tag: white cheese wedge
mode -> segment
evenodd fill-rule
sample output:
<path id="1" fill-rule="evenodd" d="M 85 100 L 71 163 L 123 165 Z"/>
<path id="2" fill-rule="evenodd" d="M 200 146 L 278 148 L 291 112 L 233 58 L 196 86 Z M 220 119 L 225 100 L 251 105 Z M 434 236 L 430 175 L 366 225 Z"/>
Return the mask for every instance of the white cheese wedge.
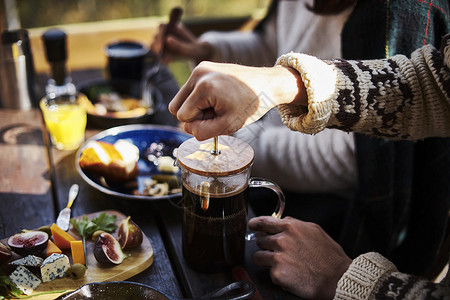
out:
<path id="1" fill-rule="evenodd" d="M 28 295 L 32 293 L 34 289 L 36 289 L 39 284 L 41 283 L 41 280 L 25 267 L 24 266 L 20 266 L 15 269 L 15 270 L 9 277 L 10 279 L 24 294 Z"/>
<path id="2" fill-rule="evenodd" d="M 67 256 L 63 254 L 54 253 L 46 258 L 42 264 L 40 269 L 41 271 L 42 282 L 48 282 L 58 278 L 65 277 L 66 273 L 70 266 L 69 260 Z"/>
<path id="3" fill-rule="evenodd" d="M 15 260 L 9 263 L 9 265 L 23 266 L 34 267 L 40 267 L 42 264 L 44 260 L 43 258 L 35 256 L 36 255 L 29 255 L 19 259 Z"/>

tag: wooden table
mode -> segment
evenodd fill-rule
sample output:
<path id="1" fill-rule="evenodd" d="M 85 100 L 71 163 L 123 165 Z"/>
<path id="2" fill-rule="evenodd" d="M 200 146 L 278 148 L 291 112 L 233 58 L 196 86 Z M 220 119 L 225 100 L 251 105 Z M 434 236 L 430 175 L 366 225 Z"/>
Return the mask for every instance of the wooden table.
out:
<path id="1" fill-rule="evenodd" d="M 5 238 L 25 228 L 34 228 L 53 223 L 60 210 L 66 206 L 68 190 L 73 183 L 80 185 L 80 192 L 72 208 L 72 217 L 105 210 L 116 210 L 130 216 L 136 222 L 151 241 L 155 255 L 155 260 L 149 268 L 127 280 L 150 285 L 162 292 L 175 297 L 184 297 L 195 298 L 222 287 L 238 279 L 235 272 L 204 274 L 193 270 L 186 265 L 181 252 L 181 211 L 168 201 L 138 201 L 106 195 L 87 184 L 78 173 L 75 166 L 76 151 L 59 151 L 49 145 L 49 140 L 44 128 L 39 109 L 34 109 L 27 112 L 14 110 L 0 109 L 0 239 Z M 251 241 L 247 246 L 246 262 L 243 268 L 256 287 L 262 299 L 297 299 L 293 295 L 272 284 L 267 268 L 258 267 L 251 262 L 251 255 L 258 247 Z M 154 82 L 160 89 L 167 104 L 172 98 L 179 88 L 166 69 Z M 166 111 L 159 114 L 154 123 L 176 125 L 176 120 Z M 87 127 L 86 139 L 101 130 Z"/>

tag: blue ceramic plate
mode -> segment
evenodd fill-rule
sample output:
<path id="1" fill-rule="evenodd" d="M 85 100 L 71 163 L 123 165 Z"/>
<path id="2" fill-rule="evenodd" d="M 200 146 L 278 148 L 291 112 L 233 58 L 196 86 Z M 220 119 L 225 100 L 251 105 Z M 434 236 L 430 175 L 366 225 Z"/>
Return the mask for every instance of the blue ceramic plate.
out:
<path id="1" fill-rule="evenodd" d="M 191 136 L 176 128 L 170 126 L 148 125 L 125 125 L 108 129 L 97 134 L 86 141 L 78 150 L 76 157 L 76 164 L 77 170 L 81 176 L 89 185 L 106 194 L 133 199 L 148 200 L 159 200 L 180 197 L 182 193 L 178 192 L 163 196 L 152 196 L 144 195 L 145 186 L 144 181 L 157 175 L 164 175 L 169 178 L 168 183 L 171 188 L 181 187 L 180 174 L 161 174 L 156 166 L 153 162 L 153 157 L 166 156 L 171 156 L 175 159 L 174 151 L 177 147 Z M 83 171 L 79 165 L 79 157 L 89 141 L 102 141 L 114 144 L 119 139 L 127 140 L 137 146 L 140 152 L 140 157 L 137 165 L 139 170 L 137 178 L 135 181 L 123 183 L 114 183 L 106 182 L 102 177 Z"/>

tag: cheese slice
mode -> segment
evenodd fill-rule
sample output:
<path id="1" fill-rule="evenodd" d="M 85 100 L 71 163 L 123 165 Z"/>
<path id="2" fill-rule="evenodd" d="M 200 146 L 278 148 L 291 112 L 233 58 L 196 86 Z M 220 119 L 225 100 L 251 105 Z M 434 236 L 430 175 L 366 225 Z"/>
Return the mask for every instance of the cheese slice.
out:
<path id="1" fill-rule="evenodd" d="M 41 271 L 41 277 L 43 282 L 48 282 L 58 278 L 61 278 L 65 276 L 67 271 L 70 267 L 70 263 L 68 257 L 64 254 L 53 253 L 53 254 L 46 258 L 42 264 L 40 269 Z"/>
<path id="2" fill-rule="evenodd" d="M 34 267 L 40 267 L 43 261 L 44 261 L 43 258 L 35 256 L 36 255 L 29 255 L 19 259 L 15 260 L 9 263 L 9 265 L 23 266 Z"/>
<path id="3" fill-rule="evenodd" d="M 15 270 L 9 277 L 10 279 L 24 294 L 28 295 L 32 293 L 34 289 L 36 289 L 39 284 L 41 283 L 41 280 L 25 267 L 24 266 L 20 266 L 15 269 Z"/>

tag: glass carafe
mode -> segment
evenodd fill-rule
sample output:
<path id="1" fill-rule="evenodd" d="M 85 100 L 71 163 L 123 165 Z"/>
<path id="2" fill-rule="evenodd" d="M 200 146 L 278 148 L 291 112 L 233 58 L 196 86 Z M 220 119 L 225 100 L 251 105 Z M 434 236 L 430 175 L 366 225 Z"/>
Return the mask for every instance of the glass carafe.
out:
<path id="1" fill-rule="evenodd" d="M 182 196 L 183 212 L 182 236 L 183 254 L 186 261 L 193 269 L 205 272 L 222 271 L 240 264 L 244 263 L 246 241 L 252 237 L 247 232 L 248 210 L 248 188 L 261 187 L 270 188 L 278 194 L 278 205 L 272 216 L 280 218 L 284 209 L 284 196 L 280 188 L 273 182 L 263 179 L 250 177 L 251 166 L 254 158 L 254 151 L 247 143 L 231 136 L 219 136 L 216 149 L 213 140 L 200 142 L 193 138 L 183 143 L 177 151 L 177 158 L 182 174 Z"/>

